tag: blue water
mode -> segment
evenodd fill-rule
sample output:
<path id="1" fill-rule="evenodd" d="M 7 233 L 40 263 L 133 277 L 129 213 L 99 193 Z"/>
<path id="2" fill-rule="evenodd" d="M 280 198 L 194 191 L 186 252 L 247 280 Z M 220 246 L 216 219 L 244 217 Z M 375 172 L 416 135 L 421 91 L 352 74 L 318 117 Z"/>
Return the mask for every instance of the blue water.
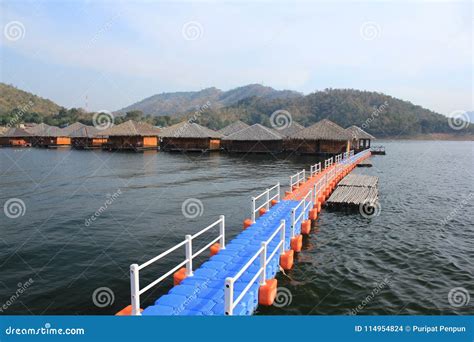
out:
<path id="1" fill-rule="evenodd" d="M 144 262 L 214 221 L 222 214 L 226 216 L 228 240 L 240 232 L 243 219 L 250 216 L 250 197 L 279 182 L 287 186 L 289 176 L 316 161 L 312 157 L 284 156 L 229 156 L 224 154 L 116 153 L 93 151 L 22 149 L 0 149 L 0 202 L 3 206 L 9 199 L 16 198 L 24 202 L 24 215 L 13 219 L 0 212 L 0 304 L 7 303 L 0 314 L 113 314 L 130 303 L 129 264 Z M 311 236 L 304 241 L 304 250 L 298 255 L 294 270 L 278 275 L 281 297 L 277 306 L 259 308 L 258 314 L 349 314 L 355 310 L 359 314 L 474 314 L 474 303 L 473 150 L 473 142 L 451 142 L 397 141 L 384 143 L 388 155 L 372 157 L 373 168 L 358 168 L 354 172 L 379 176 L 380 216 L 367 219 L 354 212 L 336 212 L 323 210 Z M 145 270 L 140 279 L 143 287 L 182 260 L 183 255 L 178 253 Z M 182 214 L 182 203 L 190 198 L 201 200 L 200 216 L 190 219 Z M 170 280 L 142 296 L 143 308 L 172 287 Z M 94 291 L 107 286 L 112 294 L 104 306 L 93 300 Z M 458 303 L 451 304 L 447 295 L 454 289 Z M 25 283 L 31 284 L 18 296 L 12 298 Z M 87 221 L 98 210 L 103 211 L 92 221 Z"/>

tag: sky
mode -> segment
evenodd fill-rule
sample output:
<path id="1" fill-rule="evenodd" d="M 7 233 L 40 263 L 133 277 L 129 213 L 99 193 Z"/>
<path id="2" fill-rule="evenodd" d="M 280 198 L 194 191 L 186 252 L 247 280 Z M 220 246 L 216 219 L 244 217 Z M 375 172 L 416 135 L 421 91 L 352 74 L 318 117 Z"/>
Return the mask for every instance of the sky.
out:
<path id="1" fill-rule="evenodd" d="M 252 1 L 45 1 L 1 0 L 0 81 L 49 99 L 65 107 L 83 107 L 90 111 L 107 110 L 114 111 L 157 93 L 180 91 L 194 91 L 209 87 L 226 90 L 252 83 L 258 83 L 278 89 L 292 89 L 306 94 L 327 88 L 351 88 L 380 92 L 406 100 L 446 115 L 458 110 L 473 111 L 473 2 L 434 2 Z"/>

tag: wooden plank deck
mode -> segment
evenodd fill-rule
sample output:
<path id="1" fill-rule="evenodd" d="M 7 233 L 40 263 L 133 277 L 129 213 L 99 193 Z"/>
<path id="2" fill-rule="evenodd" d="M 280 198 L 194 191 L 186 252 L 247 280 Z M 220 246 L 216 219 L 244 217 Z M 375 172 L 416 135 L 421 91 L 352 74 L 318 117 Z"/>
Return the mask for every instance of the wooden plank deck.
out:
<path id="1" fill-rule="evenodd" d="M 365 203 L 376 203 L 378 200 L 378 177 L 365 175 L 350 174 L 341 180 L 335 190 L 328 199 L 326 203 L 328 207 L 344 207 L 359 206 Z"/>

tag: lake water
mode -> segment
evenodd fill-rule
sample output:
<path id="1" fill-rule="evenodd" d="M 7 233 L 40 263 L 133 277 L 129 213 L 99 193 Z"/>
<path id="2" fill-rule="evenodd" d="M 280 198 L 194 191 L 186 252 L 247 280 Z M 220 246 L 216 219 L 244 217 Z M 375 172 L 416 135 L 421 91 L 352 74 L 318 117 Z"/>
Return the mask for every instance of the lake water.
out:
<path id="1" fill-rule="evenodd" d="M 113 314 L 130 303 L 129 265 L 146 261 L 222 216 L 226 216 L 228 240 L 241 231 L 243 219 L 250 216 L 250 197 L 279 182 L 287 186 L 288 176 L 317 161 L 313 157 L 229 156 L 224 154 L 116 153 L 93 151 L 22 149 L 0 148 L 0 302 L 1 314 Z M 258 314 L 420 314 L 474 314 L 474 235 L 473 142 L 386 141 L 387 156 L 372 156 L 373 168 L 358 168 L 354 172 L 379 176 L 380 215 L 367 220 L 356 212 L 331 212 L 323 210 L 311 235 L 304 240 L 304 247 L 291 271 L 278 275 L 281 297 L 278 306 L 259 308 Z M 142 287 L 182 260 L 183 255 L 177 252 L 161 263 L 146 269 L 141 278 Z M 182 203 L 191 198 L 201 201 L 200 216 L 188 219 L 182 212 Z M 142 297 L 143 308 L 171 288 L 171 281 L 167 281 Z M 111 289 L 104 307 L 93 300 L 93 292 L 103 287 Z M 10 200 L 8 217 L 2 207 L 11 199 L 22 200 L 17 208 Z"/>

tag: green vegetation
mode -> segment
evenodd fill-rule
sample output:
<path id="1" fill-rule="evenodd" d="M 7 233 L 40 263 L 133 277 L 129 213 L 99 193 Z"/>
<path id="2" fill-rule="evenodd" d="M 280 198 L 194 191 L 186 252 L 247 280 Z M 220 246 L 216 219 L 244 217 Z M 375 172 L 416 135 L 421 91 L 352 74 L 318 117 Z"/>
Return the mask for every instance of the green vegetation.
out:
<path id="1" fill-rule="evenodd" d="M 61 108 L 60 106 L 49 100 L 37 96 L 19 89 L 11 85 L 0 83 L 0 116 L 9 113 L 16 109 L 18 109 L 30 113 L 35 113 L 47 115 L 52 115 L 57 113 Z"/>

